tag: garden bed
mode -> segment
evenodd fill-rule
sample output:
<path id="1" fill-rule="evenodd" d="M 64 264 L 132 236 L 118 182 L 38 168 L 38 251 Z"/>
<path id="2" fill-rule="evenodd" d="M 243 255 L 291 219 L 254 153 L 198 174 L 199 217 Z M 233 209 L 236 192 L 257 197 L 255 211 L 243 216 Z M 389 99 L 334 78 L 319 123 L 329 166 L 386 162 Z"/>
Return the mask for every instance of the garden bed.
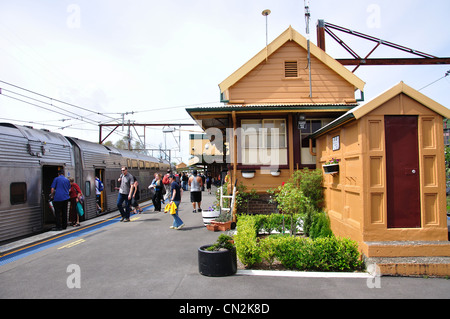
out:
<path id="1" fill-rule="evenodd" d="M 361 256 L 358 250 L 357 243 L 345 238 L 337 238 L 333 236 L 321 237 L 314 239 L 303 236 L 294 236 L 283 234 L 271 235 L 270 229 L 279 229 L 280 225 L 277 226 L 274 221 L 279 220 L 279 216 L 274 217 L 270 217 L 271 215 L 258 216 L 240 215 L 238 221 L 238 232 L 234 237 L 238 258 L 238 269 L 260 269 L 283 270 L 348 272 L 359 271 L 363 269 L 363 264 Z M 262 237 L 257 237 L 264 224 L 269 228 L 268 234 Z"/>

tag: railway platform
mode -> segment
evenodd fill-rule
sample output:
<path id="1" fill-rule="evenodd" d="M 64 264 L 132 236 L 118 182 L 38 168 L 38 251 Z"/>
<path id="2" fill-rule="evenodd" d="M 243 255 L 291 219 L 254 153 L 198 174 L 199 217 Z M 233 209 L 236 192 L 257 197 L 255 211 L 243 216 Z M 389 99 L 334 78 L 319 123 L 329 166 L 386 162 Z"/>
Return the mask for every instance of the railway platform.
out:
<path id="1" fill-rule="evenodd" d="M 220 233 L 208 231 L 204 226 L 201 213 L 192 214 L 192 206 L 189 200 L 189 192 L 184 192 L 180 208 L 180 215 L 186 226 L 180 230 L 170 229 L 172 216 L 163 212 L 154 212 L 149 203 L 143 203 L 144 213 L 131 216 L 131 222 L 120 222 L 119 213 L 112 213 L 78 227 L 56 233 L 50 232 L 18 242 L 0 248 L 0 299 L 22 299 L 26 298 L 63 299 L 79 298 L 96 299 L 188 299 L 191 304 L 195 301 L 197 305 L 212 299 L 226 299 L 228 303 L 242 299 L 262 300 L 269 304 L 271 299 L 336 298 L 448 298 L 449 281 L 444 279 L 420 278 L 381 277 L 378 286 L 368 285 L 368 278 L 349 278 L 273 276 L 253 276 L 240 273 L 232 277 L 215 278 L 202 276 L 198 270 L 197 248 L 203 245 L 213 243 Z M 214 196 L 203 192 L 202 208 L 207 209 L 215 200 Z M 171 309 L 180 302 L 172 304 L 162 303 L 172 313 L 183 308 Z M 270 314 L 275 313 L 271 307 Z"/>

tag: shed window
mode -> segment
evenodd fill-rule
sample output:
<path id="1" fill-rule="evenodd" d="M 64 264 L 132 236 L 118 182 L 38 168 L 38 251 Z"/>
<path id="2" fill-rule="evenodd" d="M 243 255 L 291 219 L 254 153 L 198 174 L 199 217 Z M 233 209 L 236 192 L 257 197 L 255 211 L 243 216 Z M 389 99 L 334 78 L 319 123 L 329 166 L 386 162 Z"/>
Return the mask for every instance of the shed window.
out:
<path id="1" fill-rule="evenodd" d="M 287 78 L 291 78 L 298 77 L 298 68 L 297 61 L 285 61 L 285 77 Z"/>
<path id="2" fill-rule="evenodd" d="M 318 130 L 322 127 L 333 121 L 333 119 L 307 119 L 305 127 L 300 130 L 301 150 L 301 165 L 314 165 L 316 162 L 316 157 L 311 155 L 309 149 L 309 135 L 310 135 Z M 316 146 L 315 141 L 313 141 L 313 150 Z"/>
<path id="3" fill-rule="evenodd" d="M 241 163 L 244 165 L 287 165 L 287 154 L 286 119 L 265 119 L 263 120 L 242 120 L 241 123 L 242 130 L 241 137 Z"/>
<path id="4" fill-rule="evenodd" d="M 22 204 L 26 203 L 27 199 L 27 187 L 26 183 L 22 182 L 17 182 L 19 183 L 11 183 L 10 186 L 10 201 L 11 205 L 15 205 Z"/>

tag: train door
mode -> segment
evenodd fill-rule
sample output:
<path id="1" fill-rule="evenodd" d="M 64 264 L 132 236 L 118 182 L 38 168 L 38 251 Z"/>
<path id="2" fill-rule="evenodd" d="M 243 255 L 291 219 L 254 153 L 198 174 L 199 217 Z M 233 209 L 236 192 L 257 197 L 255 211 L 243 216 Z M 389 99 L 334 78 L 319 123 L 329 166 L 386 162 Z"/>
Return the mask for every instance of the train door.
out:
<path id="1" fill-rule="evenodd" d="M 54 213 L 51 209 L 49 205 L 49 196 L 51 192 L 51 186 L 54 178 L 58 177 L 58 170 L 63 168 L 62 166 L 44 165 L 42 168 L 42 180 L 41 197 L 43 201 L 43 215 L 42 217 L 44 229 L 50 228 L 54 226 L 56 221 Z"/>
<path id="2" fill-rule="evenodd" d="M 96 169 L 95 170 L 95 177 L 98 177 L 101 182 L 102 182 L 103 186 L 103 192 L 102 190 L 98 196 L 98 192 L 96 188 L 97 215 L 101 214 L 101 213 L 106 211 L 107 207 L 106 206 L 106 194 L 105 181 L 106 183 L 105 176 L 105 169 L 102 169 L 98 168 Z"/>

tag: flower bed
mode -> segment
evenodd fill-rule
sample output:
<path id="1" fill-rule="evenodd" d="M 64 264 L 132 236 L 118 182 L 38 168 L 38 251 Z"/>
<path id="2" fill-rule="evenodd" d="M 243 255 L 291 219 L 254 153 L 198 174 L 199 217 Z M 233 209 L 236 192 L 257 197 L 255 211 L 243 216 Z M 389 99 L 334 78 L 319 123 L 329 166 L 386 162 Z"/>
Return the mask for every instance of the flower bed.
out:
<path id="1" fill-rule="evenodd" d="M 271 266 L 275 264 L 280 264 L 288 269 L 306 271 L 354 271 L 361 270 L 363 266 L 357 243 L 346 238 L 337 238 L 333 236 L 313 239 L 304 237 L 285 235 L 286 234 L 270 235 L 264 238 L 258 238 L 258 234 L 262 227 L 261 216 L 240 215 L 238 221 L 238 231 L 234 238 L 238 257 L 240 261 L 247 269 L 264 261 Z M 279 228 L 279 225 L 273 228 L 274 229 Z M 271 219 L 275 220 L 279 217 Z"/>

